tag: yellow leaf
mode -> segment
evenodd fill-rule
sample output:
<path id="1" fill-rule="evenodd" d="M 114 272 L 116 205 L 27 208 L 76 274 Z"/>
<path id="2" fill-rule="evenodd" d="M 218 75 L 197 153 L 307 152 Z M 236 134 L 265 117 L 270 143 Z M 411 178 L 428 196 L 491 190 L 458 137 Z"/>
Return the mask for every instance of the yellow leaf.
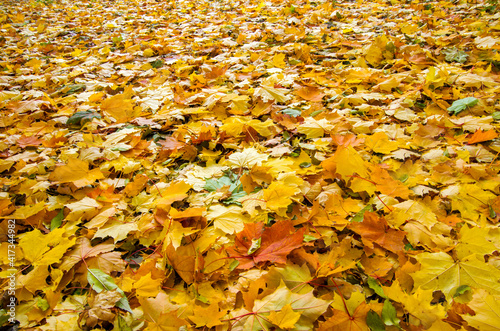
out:
<path id="1" fill-rule="evenodd" d="M 392 206 L 393 210 L 391 213 L 391 221 L 389 221 L 394 227 L 398 227 L 402 225 L 410 219 L 416 220 L 424 225 L 429 229 L 438 221 L 436 216 L 430 207 L 418 201 L 411 200 L 407 200 L 403 202 Z"/>
<path id="2" fill-rule="evenodd" d="M 209 213 L 205 216 L 209 220 L 214 220 L 214 227 L 218 228 L 228 234 L 232 234 L 235 232 L 240 232 L 243 230 L 245 222 L 251 221 L 243 215 L 240 207 L 233 205 L 228 207 L 218 204 L 214 205 L 210 206 Z"/>
<path id="3" fill-rule="evenodd" d="M 24 288 L 33 294 L 37 291 L 47 288 L 47 283 L 46 279 L 50 274 L 48 270 L 48 265 L 40 265 L 42 266 L 37 266 L 26 275 L 21 274 L 16 277 L 17 284 L 16 288 Z"/>
<path id="4" fill-rule="evenodd" d="M 268 155 L 260 153 L 257 149 L 253 148 L 246 148 L 241 152 L 237 152 L 230 155 L 227 162 L 229 166 L 239 168 L 251 168 L 256 165 L 260 165 L 264 161 L 268 159 Z"/>
<path id="5" fill-rule="evenodd" d="M 449 187 L 446 191 L 442 190 L 441 194 L 450 198 L 452 202 L 452 209 L 459 211 L 462 217 L 475 221 L 480 213 L 478 211 L 482 208 L 484 208 L 489 201 L 495 198 L 495 194 L 481 188 L 474 184 L 463 184 L 458 187 L 458 190 L 453 190 L 457 186 Z M 450 192 L 450 194 L 446 193 Z"/>
<path id="6" fill-rule="evenodd" d="M 281 53 L 276 53 L 278 54 L 275 54 L 272 60 L 273 63 L 275 67 L 281 68 L 285 68 L 286 64 L 284 61 L 285 57 L 285 54 Z"/>
<path id="7" fill-rule="evenodd" d="M 133 101 L 123 94 L 118 94 L 107 99 L 103 101 L 101 105 L 101 109 L 105 115 L 111 117 L 115 120 L 120 123 L 125 122 L 130 119 L 134 117 L 134 106 Z"/>
<path id="8" fill-rule="evenodd" d="M 316 120 L 311 117 L 307 117 L 304 121 L 298 128 L 298 132 L 306 135 L 308 139 L 312 138 L 316 138 L 323 137 L 325 133 L 333 129 L 334 126 L 327 120 L 325 119 Z"/>
<path id="9" fill-rule="evenodd" d="M 138 296 L 143 297 L 156 297 L 159 293 L 162 280 L 161 278 L 156 279 L 152 279 L 151 273 L 148 273 L 133 284 L 133 288 L 135 288 Z"/>
<path id="10" fill-rule="evenodd" d="M 336 172 L 341 175 L 345 179 L 349 179 L 349 175 L 350 176 L 357 174 L 362 177 L 367 178 L 368 174 L 365 164 L 364 160 L 355 149 L 351 146 L 347 147 L 340 147 L 335 153 L 331 159 L 336 165 Z"/>
<path id="11" fill-rule="evenodd" d="M 96 200 L 88 197 L 85 197 L 79 201 L 72 203 L 66 205 L 66 207 L 70 209 L 72 213 L 83 213 L 93 211 L 98 208 L 102 207 Z"/>
<path id="12" fill-rule="evenodd" d="M 99 229 L 94 235 L 93 239 L 98 238 L 104 238 L 109 237 L 113 238 L 115 242 L 123 240 L 127 237 L 129 233 L 133 231 L 137 231 L 138 229 L 137 223 L 133 222 L 128 222 L 124 223 L 123 221 L 116 220 L 107 224 Z"/>
<path id="13" fill-rule="evenodd" d="M 300 312 L 295 312 L 290 304 L 286 304 L 279 312 L 273 311 L 270 313 L 268 319 L 274 324 L 283 329 L 291 329 L 295 327 L 295 323 L 299 320 L 301 315 Z"/>
<path id="14" fill-rule="evenodd" d="M 482 331 L 496 331 L 500 330 L 500 296 L 496 295 L 494 296 L 489 294 L 484 290 L 479 290 L 474 292 L 472 301 L 468 302 L 469 307 L 475 311 L 475 315 L 461 315 L 467 321 L 468 325 Z"/>
<path id="15" fill-rule="evenodd" d="M 390 287 L 384 287 L 384 293 L 392 300 L 403 304 L 406 310 L 415 318 L 419 319 L 424 329 L 428 329 L 437 321 L 445 318 L 446 314 L 444 307 L 440 304 L 430 303 L 433 299 L 433 290 L 423 290 L 419 288 L 411 294 L 404 292 L 401 288 L 398 280 L 395 280 Z"/>
<path id="16" fill-rule="evenodd" d="M 458 258 L 461 259 L 466 257 L 472 254 L 478 254 L 482 256 L 492 253 L 498 249 L 492 242 L 487 240 L 488 236 L 489 229 L 476 227 L 470 229 L 468 225 L 464 225 L 461 229 L 459 235 L 459 243 L 455 249 Z"/>
<path id="17" fill-rule="evenodd" d="M 267 208 L 275 212 L 281 216 L 286 216 L 286 210 L 288 206 L 292 203 L 292 197 L 300 191 L 300 189 L 296 187 L 286 184 L 280 181 L 276 181 L 270 184 L 268 188 L 264 189 L 263 198 L 266 202 Z"/>
<path id="18" fill-rule="evenodd" d="M 260 97 L 264 102 L 273 101 L 279 102 L 281 103 L 290 100 L 290 97 L 286 95 L 289 91 L 288 89 L 280 88 L 275 88 L 271 86 L 263 85 L 261 85 L 261 86 L 255 89 L 254 92 L 254 97 Z"/>
<path id="19" fill-rule="evenodd" d="M 462 285 L 468 285 L 475 288 L 480 288 L 488 290 L 491 294 L 500 294 L 500 284 L 497 279 L 500 279 L 500 271 L 494 267 L 477 258 L 477 255 L 472 255 L 461 261 L 455 262 L 451 256 L 444 252 L 439 252 L 435 253 L 422 253 L 414 257 L 421 263 L 421 270 L 414 273 L 410 276 L 414 279 L 415 288 L 421 288 L 424 290 L 441 290 L 445 295 L 448 300 L 454 295 L 457 288 Z"/>
<path id="20" fill-rule="evenodd" d="M 386 46 L 388 42 L 388 38 L 384 35 L 380 35 L 375 37 L 373 42 L 369 46 L 365 48 L 364 52 L 365 54 L 365 58 L 368 63 L 374 67 L 378 67 L 384 59 L 389 57 L 386 51 Z"/>
<path id="21" fill-rule="evenodd" d="M 150 48 L 147 49 L 143 51 L 143 56 L 148 57 L 150 57 L 154 55 L 154 51 Z"/>
<path id="22" fill-rule="evenodd" d="M 398 149 L 399 143 L 396 141 L 391 141 L 387 135 L 383 132 L 377 132 L 370 136 L 367 136 L 365 140 L 366 146 L 372 149 L 376 153 L 389 154 L 393 151 Z"/>
<path id="23" fill-rule="evenodd" d="M 31 216 L 35 215 L 41 211 L 45 208 L 45 201 L 41 201 L 37 203 L 38 204 L 18 207 L 13 214 L 9 215 L 8 218 L 15 219 L 20 219 L 18 220 L 26 219 Z M 1 217 L 4 218 L 6 217 Z"/>
<path id="24" fill-rule="evenodd" d="M 415 24 L 410 24 L 404 23 L 402 27 L 401 28 L 401 32 L 404 34 L 411 35 L 415 33 L 415 32 L 419 30 L 418 26 Z"/>
<path id="25" fill-rule="evenodd" d="M 196 324 L 196 327 L 201 327 L 205 326 L 211 328 L 218 325 L 222 325 L 221 319 L 227 314 L 225 310 L 220 311 L 217 303 L 214 303 L 205 308 L 198 305 L 193 309 L 194 315 L 190 316 L 189 315 L 189 319 Z"/>
<path id="26" fill-rule="evenodd" d="M 32 264 L 37 265 L 49 265 L 60 262 L 62 258 L 69 248 L 75 245 L 76 241 L 75 237 L 70 239 L 66 238 L 59 243 L 55 246 L 49 251 L 44 254 L 41 259 Z M 37 247 L 39 247 L 41 243 L 37 242 Z"/>
<path id="27" fill-rule="evenodd" d="M 197 230 L 189 227 L 184 228 L 180 222 L 171 220 L 169 224 L 166 224 L 163 233 L 166 233 L 166 237 L 165 241 L 164 246 L 165 247 L 170 244 L 176 249 L 181 246 L 181 242 L 184 237 L 197 232 Z"/>
<path id="28" fill-rule="evenodd" d="M 273 131 L 277 128 L 276 127 L 271 119 L 268 119 L 264 122 L 261 121 L 256 119 L 253 119 L 247 122 L 246 121 L 246 125 L 250 126 L 262 136 L 265 137 L 269 137 L 273 135 Z"/>
<path id="29" fill-rule="evenodd" d="M 89 166 L 88 162 L 84 161 L 74 158 L 69 158 L 68 164 L 63 166 L 59 166 L 50 174 L 49 179 L 58 183 L 72 183 L 79 188 L 94 183 L 98 179 L 105 178 L 99 169 L 93 169 L 89 171 Z"/>
<path id="30" fill-rule="evenodd" d="M 34 262 L 41 258 L 43 254 L 49 250 L 49 248 L 44 240 L 44 235 L 37 229 L 35 229 L 23 235 L 19 242 L 19 245 L 23 251 L 25 259 L 33 263 Z"/>
<path id="31" fill-rule="evenodd" d="M 183 181 L 178 181 L 170 184 L 167 189 L 163 191 L 161 198 L 157 200 L 157 205 L 161 207 L 168 206 L 174 202 L 182 200 L 188 196 L 187 193 L 192 187 L 192 186 Z"/>

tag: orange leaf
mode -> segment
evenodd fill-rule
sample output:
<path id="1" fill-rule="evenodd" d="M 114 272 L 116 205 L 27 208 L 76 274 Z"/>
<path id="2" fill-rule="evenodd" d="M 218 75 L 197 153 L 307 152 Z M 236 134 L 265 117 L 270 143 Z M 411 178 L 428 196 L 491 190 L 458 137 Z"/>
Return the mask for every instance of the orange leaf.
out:
<path id="1" fill-rule="evenodd" d="M 360 235 L 364 244 L 365 245 L 370 248 L 374 248 L 373 242 L 392 252 L 397 253 L 403 250 L 404 246 L 403 240 L 404 240 L 406 234 L 405 232 L 389 228 L 385 219 L 383 218 L 379 218 L 376 213 L 370 212 L 365 212 L 363 222 L 354 222 L 350 224 L 349 228 L 353 231 Z"/>
<path id="2" fill-rule="evenodd" d="M 249 269 L 258 263 L 267 261 L 286 264 L 287 261 L 286 256 L 293 250 L 302 246 L 305 227 L 297 231 L 293 226 L 291 221 L 283 221 L 275 223 L 271 228 L 265 228 L 262 222 L 245 224 L 244 230 L 237 234 L 236 245 L 228 249 L 231 255 L 236 258 L 240 263 L 238 269 Z M 260 238 L 260 247 L 251 253 L 251 249 Z"/>
<path id="3" fill-rule="evenodd" d="M 315 101 L 317 102 L 322 100 L 322 99 L 325 95 L 323 92 L 322 94 L 320 89 L 315 87 L 303 87 L 296 91 L 296 94 L 306 100 L 311 101 Z"/>
<path id="4" fill-rule="evenodd" d="M 23 136 L 17 140 L 17 143 L 19 147 L 24 148 L 28 146 L 39 146 L 41 143 L 42 145 L 42 140 L 40 140 L 34 136 L 28 137 Z"/>
<path id="5" fill-rule="evenodd" d="M 482 129 L 480 129 L 474 133 L 467 143 L 468 144 L 473 144 L 490 140 L 494 139 L 498 137 L 498 134 L 494 131 L 496 130 L 491 129 L 487 131 L 483 132 Z"/>
<path id="6" fill-rule="evenodd" d="M 413 192 L 404 185 L 401 181 L 393 179 L 386 170 L 383 169 L 379 166 L 372 166 L 371 169 L 371 174 L 370 178 L 374 181 L 378 190 L 383 194 L 393 197 L 400 197 L 404 199 L 408 199 Z"/>
<path id="7" fill-rule="evenodd" d="M 328 330 L 333 331 L 343 331 L 347 330 L 352 331 L 363 331 L 368 329 L 366 322 L 366 316 L 369 310 L 370 310 L 370 306 L 363 302 L 356 309 L 352 315 L 349 315 L 347 312 L 334 309 L 334 315 L 322 324 L 319 329 L 320 331 L 324 331 Z"/>

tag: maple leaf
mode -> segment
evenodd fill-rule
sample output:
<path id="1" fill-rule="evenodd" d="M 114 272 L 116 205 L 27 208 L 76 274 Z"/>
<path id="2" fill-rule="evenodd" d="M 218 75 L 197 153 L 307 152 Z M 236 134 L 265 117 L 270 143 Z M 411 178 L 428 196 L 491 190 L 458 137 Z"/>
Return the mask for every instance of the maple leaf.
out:
<path id="1" fill-rule="evenodd" d="M 471 255 L 459 261 L 454 261 L 452 257 L 444 252 L 438 252 L 436 253 L 423 253 L 416 256 L 417 260 L 421 263 L 421 270 L 416 272 L 411 275 L 414 280 L 416 288 L 421 288 L 424 290 L 441 290 L 447 298 L 451 298 L 460 285 L 468 285 L 472 287 L 485 289 L 494 294 L 500 293 L 500 285 L 497 280 L 500 276 L 500 272 L 494 267 L 486 263 L 475 255 Z"/>
<path id="2" fill-rule="evenodd" d="M 479 290 L 473 294 L 473 298 L 467 305 L 474 311 L 474 315 L 462 315 L 469 325 L 479 330 L 492 331 L 498 330 L 498 326 L 500 321 L 500 308 L 498 304 L 498 295 L 492 295 L 484 290 Z"/>
<path id="3" fill-rule="evenodd" d="M 95 182 L 95 180 L 104 178 L 104 176 L 99 169 L 93 169 L 89 171 L 89 166 L 88 162 L 79 160 L 74 158 L 70 158 L 67 164 L 63 166 L 59 166 L 50 174 L 49 179 L 58 183 L 73 183 L 77 187 L 82 187 L 91 184 Z"/>
<path id="4" fill-rule="evenodd" d="M 343 176 L 341 177 L 347 178 L 356 174 L 360 175 L 362 177 L 367 177 L 368 173 L 364 161 L 357 151 L 351 146 L 346 147 L 340 147 L 331 158 L 327 159 L 322 162 L 322 166 L 328 171 L 332 172 L 334 171 Z"/>
<path id="5" fill-rule="evenodd" d="M 322 100 L 325 95 L 325 94 L 321 92 L 321 90 L 315 87 L 304 87 L 297 90 L 296 93 L 298 95 L 302 98 L 309 101 L 315 101 L 317 102 Z"/>
<path id="6" fill-rule="evenodd" d="M 134 107 L 134 103 L 129 97 L 127 93 L 126 93 L 113 96 L 103 101 L 101 105 L 101 109 L 105 114 L 113 119 L 118 122 L 124 122 L 134 117 L 135 112 Z"/>
<path id="7" fill-rule="evenodd" d="M 43 141 L 34 136 L 30 136 L 32 137 L 22 137 L 17 140 L 17 144 L 22 148 L 24 148 L 30 146 L 35 147 L 41 145 Z"/>
<path id="8" fill-rule="evenodd" d="M 475 132 L 467 142 L 467 144 L 473 144 L 490 140 L 492 140 L 498 137 L 498 134 L 493 130 L 492 129 L 484 132 L 480 129 L 479 130 Z"/>
<path id="9" fill-rule="evenodd" d="M 371 309 L 369 305 L 364 302 L 364 295 L 358 292 L 354 292 L 349 300 L 340 299 L 338 294 L 336 294 L 334 303 L 332 304 L 334 308 L 334 315 L 326 321 L 320 325 L 319 330 L 327 330 L 342 331 L 344 330 L 361 331 L 369 330 L 366 322 L 366 317 L 369 310 Z"/>
<path id="10" fill-rule="evenodd" d="M 353 222 L 348 227 L 353 231 L 360 235 L 365 245 L 371 248 L 374 248 L 373 242 L 388 250 L 398 254 L 404 247 L 404 240 L 406 233 L 404 232 L 389 228 L 385 219 L 378 217 L 374 212 L 365 212 L 364 217 L 362 222 Z"/>
<path id="11" fill-rule="evenodd" d="M 294 318 L 297 316 L 292 312 L 299 312 L 300 316 L 298 320 L 294 324 L 295 328 L 302 329 L 312 329 L 314 323 L 317 319 L 327 308 L 330 302 L 325 300 L 315 298 L 311 291 L 303 294 L 292 293 L 282 281 L 279 286 L 275 291 L 259 300 L 255 300 L 253 305 L 251 314 L 243 314 L 240 316 L 236 315 L 241 312 L 232 312 L 233 316 L 239 320 L 234 328 L 242 328 L 246 330 L 256 330 L 269 329 L 272 324 L 268 321 L 271 313 L 274 312 L 272 319 L 276 322 L 281 323 L 286 323 L 279 318 L 283 313 L 279 314 L 283 310 Z M 289 304 L 290 308 L 284 308 Z"/>
<path id="12" fill-rule="evenodd" d="M 290 97 L 286 95 L 289 91 L 289 90 L 282 88 L 275 88 L 271 86 L 263 85 L 261 85 L 261 86 L 255 89 L 254 94 L 255 97 L 260 97 L 265 102 L 271 101 L 284 102 L 289 101 Z"/>
<path id="13" fill-rule="evenodd" d="M 197 327 L 206 326 L 210 328 L 219 325 L 223 324 L 221 321 L 226 314 L 226 311 L 222 310 L 219 311 L 218 303 L 214 303 L 205 308 L 198 306 L 196 306 L 193 310 L 194 315 L 190 316 L 189 315 L 189 319 L 195 323 Z"/>
<path id="14" fill-rule="evenodd" d="M 112 244 L 101 244 L 94 246 L 92 246 L 89 239 L 84 237 L 79 237 L 76 242 L 76 246 L 62 258 L 62 262 L 59 267 L 62 271 L 67 271 L 69 270 L 79 263 L 85 261 L 88 267 L 95 267 L 105 272 L 110 272 L 114 270 L 123 271 L 125 267 L 125 261 L 122 260 L 120 252 L 113 252 L 115 246 Z"/>
<path id="15" fill-rule="evenodd" d="M 262 222 L 245 224 L 244 230 L 236 234 L 236 245 L 228 248 L 229 253 L 240 262 L 238 269 L 248 269 L 261 262 L 286 263 L 286 256 L 293 250 L 302 245 L 305 228 L 298 230 L 295 229 L 290 221 L 282 221 L 274 224 L 269 228 L 265 228 Z"/>
<path id="16" fill-rule="evenodd" d="M 6 279 L 16 269 L 16 327 L 48 330 L 106 329 L 110 325 L 121 330 L 170 330 L 205 328 L 241 330 L 362 330 L 405 329 L 412 330 L 497 329 L 498 264 L 500 208 L 498 166 L 500 112 L 496 109 L 500 39 L 492 20 L 496 7 L 489 0 L 470 6 L 396 1 L 318 2 L 254 1 L 230 3 L 139 1 L 137 6 L 79 1 L 37 0 L 2 7 L 0 47 L 0 189 L 0 275 Z M 3 328 L 16 328 L 0 308 L 0 323 Z M 443 23 L 418 26 L 417 20 L 428 21 L 431 14 Z M 72 13 L 79 7 L 92 9 L 78 12 L 78 21 Z M 457 42 L 458 35 L 472 36 L 464 42 Z"/>

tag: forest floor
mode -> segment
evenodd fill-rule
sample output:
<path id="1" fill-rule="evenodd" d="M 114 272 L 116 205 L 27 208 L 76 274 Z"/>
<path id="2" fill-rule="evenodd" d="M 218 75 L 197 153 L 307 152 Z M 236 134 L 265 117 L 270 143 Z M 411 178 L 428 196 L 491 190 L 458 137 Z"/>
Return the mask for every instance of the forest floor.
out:
<path id="1" fill-rule="evenodd" d="M 2 281 L 0 324 L 6 330 L 14 324 L 24 330 L 337 330 L 342 331 L 381 330 L 500 331 L 500 162 L 500 102 L 500 7 L 496 1 L 253 1 L 132 1 L 38 0 L 0 3 L 0 274 Z"/>

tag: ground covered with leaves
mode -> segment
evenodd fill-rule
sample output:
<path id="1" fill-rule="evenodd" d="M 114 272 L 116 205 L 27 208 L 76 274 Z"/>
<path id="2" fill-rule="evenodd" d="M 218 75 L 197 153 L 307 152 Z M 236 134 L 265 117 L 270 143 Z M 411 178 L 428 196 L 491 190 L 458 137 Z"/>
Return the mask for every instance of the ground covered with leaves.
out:
<path id="1" fill-rule="evenodd" d="M 499 127 L 500 10 L 495 1 L 464 2 L 386 1 L 142 1 L 41 1 L 5 2 L 0 6 L 0 236 L 0 258 L 3 293 L 0 322 L 8 327 L 9 278 L 14 269 L 17 325 L 23 329 L 50 330 L 375 330 L 500 330 Z"/>

